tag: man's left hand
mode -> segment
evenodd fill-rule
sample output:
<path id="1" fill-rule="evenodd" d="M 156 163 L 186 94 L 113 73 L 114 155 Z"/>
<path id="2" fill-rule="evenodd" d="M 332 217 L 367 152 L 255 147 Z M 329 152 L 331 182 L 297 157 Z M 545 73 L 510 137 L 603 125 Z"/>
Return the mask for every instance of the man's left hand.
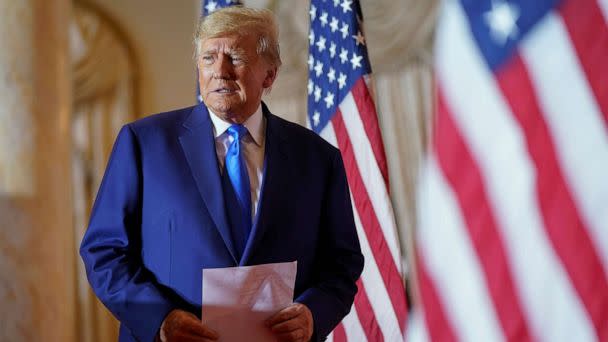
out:
<path id="1" fill-rule="evenodd" d="M 280 342 L 303 342 L 310 341 L 313 333 L 313 319 L 311 311 L 303 304 L 299 303 L 295 303 L 280 311 L 266 321 L 267 325 L 275 335 Z"/>

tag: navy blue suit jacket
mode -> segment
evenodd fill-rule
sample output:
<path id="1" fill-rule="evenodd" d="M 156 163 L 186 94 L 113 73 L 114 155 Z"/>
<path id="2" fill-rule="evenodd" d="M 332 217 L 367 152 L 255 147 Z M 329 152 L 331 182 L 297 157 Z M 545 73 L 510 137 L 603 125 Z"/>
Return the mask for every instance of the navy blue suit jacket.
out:
<path id="1" fill-rule="evenodd" d="M 298 260 L 294 300 L 304 304 L 312 311 L 314 323 L 314 339 L 322 340 L 350 310 L 357 288 L 355 282 L 363 269 L 363 259 L 356 234 L 348 188 L 341 156 L 338 150 L 307 129 L 274 116 L 263 104 L 264 115 L 267 120 L 265 158 L 265 172 L 258 214 L 241 260 L 236 260 L 224 203 L 212 125 L 206 106 L 201 105 L 151 116 L 124 126 L 118 135 L 91 214 L 90 223 L 80 249 L 90 283 L 95 293 L 121 323 L 120 341 L 152 341 L 166 315 L 175 307 L 201 315 L 201 269 L 291 261 Z"/>

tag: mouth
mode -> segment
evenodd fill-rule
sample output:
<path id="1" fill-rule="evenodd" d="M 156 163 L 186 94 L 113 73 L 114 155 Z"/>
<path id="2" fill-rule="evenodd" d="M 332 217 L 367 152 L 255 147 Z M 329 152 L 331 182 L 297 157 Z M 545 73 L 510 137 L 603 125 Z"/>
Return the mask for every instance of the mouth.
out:
<path id="1" fill-rule="evenodd" d="M 223 94 L 231 94 L 236 92 L 236 89 L 235 89 L 224 87 L 220 88 L 218 88 L 213 91 L 214 93 Z"/>

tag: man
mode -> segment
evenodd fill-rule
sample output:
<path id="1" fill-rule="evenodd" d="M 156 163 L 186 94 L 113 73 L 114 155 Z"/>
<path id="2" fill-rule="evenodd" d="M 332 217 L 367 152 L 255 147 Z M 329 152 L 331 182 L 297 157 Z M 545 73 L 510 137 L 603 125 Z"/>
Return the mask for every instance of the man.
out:
<path id="1" fill-rule="evenodd" d="M 201 94 L 204 104 L 148 117 L 124 126 L 118 136 L 93 208 L 89 227 L 81 246 L 81 253 L 91 285 L 97 295 L 121 322 L 120 341 L 212 341 L 222 337 L 201 323 L 201 269 L 293 261 L 299 262 L 293 304 L 268 319 L 267 325 L 279 341 L 322 340 L 349 311 L 357 289 L 355 282 L 362 270 L 363 263 L 353 219 L 348 187 L 339 151 L 308 130 L 274 116 L 261 101 L 262 94 L 271 88 L 281 63 L 275 19 L 270 11 L 231 6 L 202 19 L 198 27 L 195 42 Z"/>

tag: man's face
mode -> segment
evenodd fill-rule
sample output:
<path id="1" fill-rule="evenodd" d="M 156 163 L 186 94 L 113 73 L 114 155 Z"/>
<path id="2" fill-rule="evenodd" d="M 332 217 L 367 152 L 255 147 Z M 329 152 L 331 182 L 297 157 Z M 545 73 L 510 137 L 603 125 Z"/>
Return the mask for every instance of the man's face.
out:
<path id="1" fill-rule="evenodd" d="M 200 91 L 204 103 L 215 113 L 226 121 L 234 123 L 241 123 L 254 113 L 260 104 L 263 91 L 271 86 L 276 76 L 277 68 L 270 65 L 263 57 L 256 53 L 257 36 L 252 34 L 241 37 L 234 35 L 207 39 L 202 42 L 201 51 L 198 62 L 199 72 Z"/>

